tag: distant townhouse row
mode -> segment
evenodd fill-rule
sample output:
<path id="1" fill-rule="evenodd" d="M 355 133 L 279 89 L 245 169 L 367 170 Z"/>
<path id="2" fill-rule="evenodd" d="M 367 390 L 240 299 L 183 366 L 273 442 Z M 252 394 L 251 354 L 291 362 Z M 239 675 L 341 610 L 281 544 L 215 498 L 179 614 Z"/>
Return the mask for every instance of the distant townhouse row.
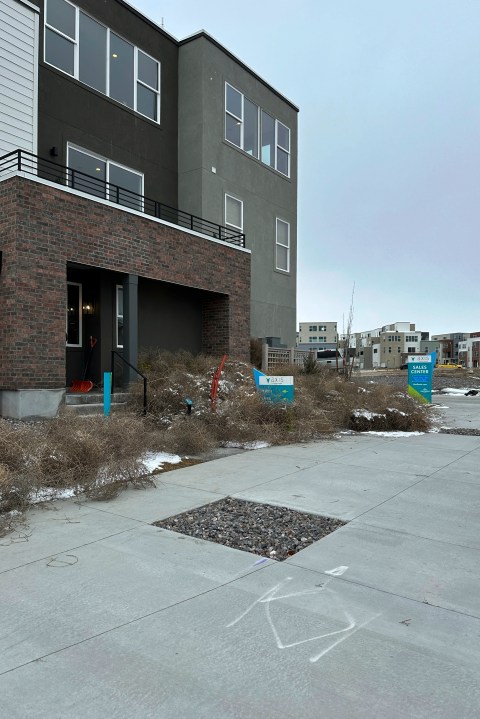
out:
<path id="1" fill-rule="evenodd" d="M 337 322 L 318 322 L 301 323 L 297 335 L 297 348 L 316 352 L 319 360 L 337 349 L 343 355 L 348 347 L 348 354 L 355 359 L 356 366 L 360 369 L 389 368 L 398 369 L 406 365 L 409 355 L 436 352 L 437 365 L 459 364 L 467 368 L 480 368 L 480 332 L 464 333 L 459 332 L 430 336 L 429 332 L 417 330 L 415 323 L 401 322 L 394 323 L 366 331 L 353 333 L 349 336 L 337 332 Z"/>

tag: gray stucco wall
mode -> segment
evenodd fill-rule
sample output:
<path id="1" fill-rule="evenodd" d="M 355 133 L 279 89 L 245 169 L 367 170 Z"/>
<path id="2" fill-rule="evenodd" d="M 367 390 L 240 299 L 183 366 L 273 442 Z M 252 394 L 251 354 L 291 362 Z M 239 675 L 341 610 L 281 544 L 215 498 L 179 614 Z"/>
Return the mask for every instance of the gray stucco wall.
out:
<path id="1" fill-rule="evenodd" d="M 202 35 L 179 46 L 179 204 L 183 209 L 224 224 L 224 198 L 225 192 L 243 201 L 244 229 L 247 247 L 252 250 L 251 305 L 251 336 L 279 336 L 284 344 L 295 345 L 296 317 L 297 191 L 297 111 L 294 107 L 207 37 Z M 224 140 L 224 113 L 225 81 L 230 84 L 263 109 L 291 129 L 291 177 L 287 178 Z M 290 273 L 275 270 L 275 238 L 277 217 L 290 223 Z"/>

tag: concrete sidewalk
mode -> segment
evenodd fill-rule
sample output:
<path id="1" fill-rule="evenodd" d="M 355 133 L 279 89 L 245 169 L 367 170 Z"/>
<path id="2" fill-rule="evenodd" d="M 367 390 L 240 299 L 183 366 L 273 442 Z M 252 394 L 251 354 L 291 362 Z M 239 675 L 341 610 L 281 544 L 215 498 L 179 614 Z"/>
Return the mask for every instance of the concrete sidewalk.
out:
<path id="1" fill-rule="evenodd" d="M 3 716 L 17 718 L 240 719 L 346 719 L 471 719 L 480 715 L 480 437 L 429 434 L 420 436 L 390 437 L 347 435 L 337 440 L 247 452 L 166 474 L 155 489 L 127 492 L 109 503 L 58 502 L 28 514 L 29 529 L 0 539 L 0 686 Z M 284 562 L 256 564 L 257 556 L 150 526 L 151 522 L 226 496 L 284 505 L 348 520 L 348 524 Z M 480 400 L 448 397 L 442 425 L 471 427 L 478 419 Z"/>

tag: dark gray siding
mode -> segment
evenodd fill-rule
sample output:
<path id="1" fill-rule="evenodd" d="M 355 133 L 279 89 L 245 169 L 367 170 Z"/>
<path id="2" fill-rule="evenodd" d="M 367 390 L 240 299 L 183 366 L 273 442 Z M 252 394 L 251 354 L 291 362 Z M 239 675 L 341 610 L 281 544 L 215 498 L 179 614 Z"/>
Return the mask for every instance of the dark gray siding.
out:
<path id="1" fill-rule="evenodd" d="M 144 173 L 145 181 L 144 191 L 146 196 L 174 206 L 178 206 L 177 183 L 177 125 L 178 48 L 176 42 L 133 11 L 115 0 L 77 0 L 76 4 L 93 17 L 161 62 L 161 95 L 160 124 L 155 123 L 43 62 L 43 11 L 40 22 L 39 123 L 38 154 L 47 158 L 51 147 L 58 147 L 58 155 L 54 161 L 66 165 L 66 144 L 70 142 Z M 43 8 L 43 1 L 37 0 L 37 5 Z"/>

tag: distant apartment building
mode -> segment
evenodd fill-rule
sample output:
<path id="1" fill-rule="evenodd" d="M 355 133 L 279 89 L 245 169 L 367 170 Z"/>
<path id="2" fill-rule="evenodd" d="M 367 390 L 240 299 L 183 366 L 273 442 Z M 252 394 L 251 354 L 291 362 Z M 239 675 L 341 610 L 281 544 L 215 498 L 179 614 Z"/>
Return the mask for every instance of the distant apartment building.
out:
<path id="1" fill-rule="evenodd" d="M 313 321 L 315 322 L 299 322 L 299 331 L 297 335 L 297 347 L 301 349 L 321 350 L 324 349 L 334 349 L 337 342 L 337 322 Z"/>
<path id="2" fill-rule="evenodd" d="M 429 333 L 416 330 L 415 323 L 399 322 L 355 334 L 355 340 L 357 363 L 360 369 L 386 368 L 397 369 L 406 363 L 409 354 L 417 354 L 430 351 Z"/>
<path id="3" fill-rule="evenodd" d="M 468 333 L 463 341 L 459 341 L 458 346 L 458 363 L 463 365 L 466 368 L 474 369 L 480 367 L 480 331 Z"/>
<path id="4" fill-rule="evenodd" d="M 469 337 L 468 333 L 455 332 L 457 333 L 431 335 L 433 340 L 440 342 L 440 350 L 438 360 L 438 364 L 450 364 L 458 363 L 459 359 L 459 344 L 464 342 Z"/>

